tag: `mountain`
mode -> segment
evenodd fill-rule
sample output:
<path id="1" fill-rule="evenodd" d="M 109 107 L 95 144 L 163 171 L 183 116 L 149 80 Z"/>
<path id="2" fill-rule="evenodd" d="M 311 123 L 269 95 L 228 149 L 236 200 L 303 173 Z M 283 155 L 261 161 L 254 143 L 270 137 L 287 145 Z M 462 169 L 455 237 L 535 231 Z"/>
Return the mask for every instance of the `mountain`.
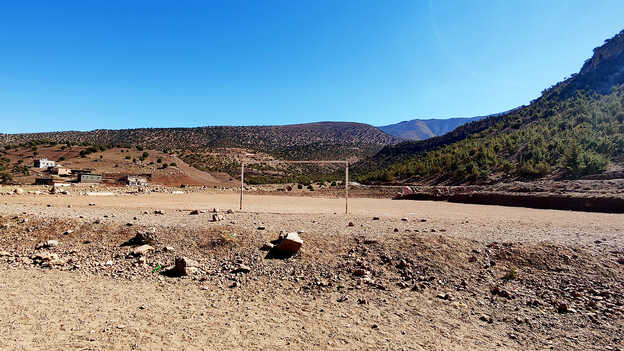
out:
<path id="1" fill-rule="evenodd" d="M 477 116 L 479 117 L 465 118 L 431 119 L 415 119 L 378 127 L 381 130 L 386 133 L 403 139 L 412 140 L 423 140 L 428 138 L 445 134 L 453 130 L 461 125 L 486 118 L 488 116 Z"/>
<path id="2" fill-rule="evenodd" d="M 366 124 L 346 122 L 321 122 L 316 123 L 274 126 L 218 126 L 187 128 L 152 128 L 109 130 L 96 130 L 85 132 L 74 131 L 0 135 L 0 145 L 19 144 L 39 140 L 51 141 L 59 143 L 69 142 L 78 144 L 101 145 L 139 146 L 159 150 L 202 150 L 218 148 L 243 148 L 253 151 L 266 153 L 281 159 L 329 159 L 334 158 L 347 159 L 357 159 L 374 154 L 386 145 L 399 142 L 399 138 L 387 134 L 372 126 Z"/>
<path id="3" fill-rule="evenodd" d="M 594 50 L 593 56 L 584 63 L 579 73 L 543 91 L 542 95 L 527 106 L 523 106 L 498 116 L 490 117 L 461 126 L 447 134 L 421 141 L 408 141 L 385 147 L 374 156 L 354 165 L 354 171 L 362 182 L 403 183 L 444 183 L 451 184 L 508 181 L 518 179 L 532 179 L 544 177 L 559 178 L 581 177 L 621 169 L 624 162 L 624 30 Z"/>

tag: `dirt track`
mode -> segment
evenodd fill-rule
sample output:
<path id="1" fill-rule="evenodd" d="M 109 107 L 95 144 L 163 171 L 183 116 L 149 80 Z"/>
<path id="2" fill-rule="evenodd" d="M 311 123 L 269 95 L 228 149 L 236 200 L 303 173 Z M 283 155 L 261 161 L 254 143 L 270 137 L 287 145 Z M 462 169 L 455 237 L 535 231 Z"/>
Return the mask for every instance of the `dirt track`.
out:
<path id="1" fill-rule="evenodd" d="M 6 299 L 0 314 L 0 350 L 77 350 L 346 349 L 420 350 L 563 349 L 622 349 L 623 315 L 624 270 L 617 260 L 624 255 L 624 215 L 545 210 L 435 202 L 401 201 L 359 198 L 350 200 L 351 214 L 344 216 L 344 199 L 246 195 L 245 211 L 226 214 L 224 222 L 210 222 L 210 213 L 189 215 L 190 209 L 237 209 L 238 193 L 195 193 L 109 196 L 47 195 L 4 196 L 0 200 L 0 248 L 11 255 L 0 258 L 0 292 Z M 258 247 L 282 231 L 300 230 L 305 241 L 302 254 L 286 261 L 265 259 Z M 154 227 L 161 241 L 142 266 L 125 255 L 126 249 L 118 247 L 136 231 Z M 177 254 L 198 259 L 203 267 L 198 275 L 184 278 L 168 278 L 151 272 L 155 264 L 170 264 Z M 39 241 L 56 238 L 62 243 L 51 251 L 74 261 L 51 269 L 25 263 Z M 234 247 L 207 249 L 213 233 L 239 233 Z M 229 273 L 238 261 L 253 267 L 247 275 Z M 373 281 L 363 283 L 354 275 L 358 268 L 370 271 Z M 501 280 L 511 266 L 518 268 L 518 279 L 509 282 Z M 503 298 L 490 293 L 492 286 L 511 292 L 512 298 Z M 578 312 L 558 314 L 557 305 L 564 302 Z M 159 250 L 166 245 L 176 248 L 175 255 Z M 155 208 L 166 211 L 164 215 L 154 215 Z M 111 268 L 102 264 L 112 259 Z M 75 233 L 63 235 L 70 227 Z"/>

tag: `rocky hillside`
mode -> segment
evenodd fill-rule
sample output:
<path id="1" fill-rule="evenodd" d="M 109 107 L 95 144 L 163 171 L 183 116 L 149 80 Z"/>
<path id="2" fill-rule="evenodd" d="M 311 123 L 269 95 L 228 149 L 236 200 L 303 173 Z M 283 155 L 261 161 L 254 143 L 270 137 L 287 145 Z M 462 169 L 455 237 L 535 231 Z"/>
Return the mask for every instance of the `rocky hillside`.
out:
<path id="1" fill-rule="evenodd" d="M 398 142 L 399 138 L 391 136 L 370 125 L 345 122 L 323 122 L 317 123 L 276 126 L 220 126 L 189 128 L 161 128 L 110 130 L 97 130 L 86 132 L 71 131 L 43 133 L 0 135 L 0 145 L 18 144 L 35 140 L 45 140 L 59 142 L 85 143 L 91 145 L 101 145 L 140 146 L 151 149 L 164 150 L 180 149 L 185 150 L 202 150 L 214 148 L 243 148 L 264 152 L 283 159 L 300 159 L 359 158 L 373 154 L 386 145 Z"/>
<path id="2" fill-rule="evenodd" d="M 507 181 L 519 179 L 552 178 L 576 178 L 596 174 L 618 174 L 622 167 L 624 151 L 624 30 L 595 50 L 592 58 L 586 61 L 579 73 L 543 92 L 542 96 L 529 105 L 518 108 L 498 117 L 491 117 L 459 127 L 451 133 L 423 141 L 402 143 L 386 147 L 373 157 L 357 165 L 361 181 L 380 182 L 470 183 Z"/>

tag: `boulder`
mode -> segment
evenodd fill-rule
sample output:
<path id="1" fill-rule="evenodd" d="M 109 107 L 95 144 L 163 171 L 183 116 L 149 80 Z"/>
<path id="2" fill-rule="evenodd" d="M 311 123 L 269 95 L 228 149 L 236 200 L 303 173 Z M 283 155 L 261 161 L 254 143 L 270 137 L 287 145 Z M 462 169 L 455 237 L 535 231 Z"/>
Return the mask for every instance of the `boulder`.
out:
<path id="1" fill-rule="evenodd" d="M 136 247 L 131 251 L 132 255 L 137 256 L 141 256 L 153 249 L 153 247 L 147 244 Z"/>
<path id="2" fill-rule="evenodd" d="M 239 264 L 235 269 L 230 272 L 233 273 L 249 273 L 251 270 L 252 269 L 248 266 L 244 264 Z"/>
<path id="3" fill-rule="evenodd" d="M 296 254 L 300 249 L 303 243 L 303 241 L 296 232 L 291 232 L 286 235 L 280 242 L 277 248 L 279 252 L 285 255 L 291 256 Z"/>
<path id="4" fill-rule="evenodd" d="M 180 276 L 184 276 L 196 273 L 198 269 L 199 264 L 197 262 L 186 257 L 177 257 L 175 260 L 174 272 Z"/>
<path id="5" fill-rule="evenodd" d="M 37 245 L 36 249 L 46 248 L 50 248 L 55 247 L 59 245 L 59 242 L 56 240 L 47 240 Z"/>

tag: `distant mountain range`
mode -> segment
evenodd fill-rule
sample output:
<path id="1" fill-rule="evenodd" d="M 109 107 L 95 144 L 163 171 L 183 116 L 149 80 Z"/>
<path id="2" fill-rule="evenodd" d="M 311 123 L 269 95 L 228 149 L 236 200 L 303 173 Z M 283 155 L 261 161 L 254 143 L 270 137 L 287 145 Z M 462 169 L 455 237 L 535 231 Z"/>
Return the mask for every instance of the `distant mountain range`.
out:
<path id="1" fill-rule="evenodd" d="M 433 119 L 415 119 L 378 127 L 381 130 L 390 135 L 409 140 L 422 140 L 445 134 L 464 124 L 483 119 L 490 116 L 477 116 L 479 117 L 463 118 Z"/>

